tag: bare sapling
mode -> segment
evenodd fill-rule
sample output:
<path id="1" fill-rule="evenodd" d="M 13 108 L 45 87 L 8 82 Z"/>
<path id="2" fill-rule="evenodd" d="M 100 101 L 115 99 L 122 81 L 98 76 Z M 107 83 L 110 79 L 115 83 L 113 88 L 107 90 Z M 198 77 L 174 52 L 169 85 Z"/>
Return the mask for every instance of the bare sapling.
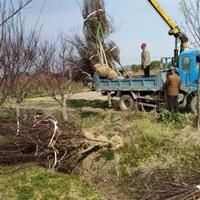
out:
<path id="1" fill-rule="evenodd" d="M 44 46 L 42 48 L 41 54 L 41 58 L 43 61 L 41 60 L 42 72 L 43 72 L 40 79 L 38 80 L 50 97 L 52 97 L 62 108 L 63 116 L 63 120 L 66 121 L 68 120 L 67 106 L 67 102 L 71 96 L 72 92 L 72 86 L 74 82 L 74 76 L 75 78 L 77 72 L 76 65 L 74 57 L 74 49 L 64 36 L 61 36 L 59 49 L 57 53 L 54 46 L 44 42 Z"/>

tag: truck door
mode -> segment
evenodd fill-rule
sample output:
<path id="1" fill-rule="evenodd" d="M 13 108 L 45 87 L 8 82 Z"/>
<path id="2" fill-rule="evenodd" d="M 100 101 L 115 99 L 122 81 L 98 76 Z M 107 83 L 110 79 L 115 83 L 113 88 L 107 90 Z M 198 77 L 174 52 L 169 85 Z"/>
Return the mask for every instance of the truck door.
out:
<path id="1" fill-rule="evenodd" d="M 179 66 L 179 73 L 181 80 L 182 87 L 183 86 L 190 86 L 192 76 L 191 75 L 192 69 L 194 65 L 194 58 L 192 56 L 188 55 L 185 55 L 180 57 Z"/>
<path id="2" fill-rule="evenodd" d="M 194 55 L 193 60 L 192 64 L 191 62 L 190 71 L 190 86 L 195 87 L 197 86 L 199 73 L 199 60 L 200 62 L 199 57 L 198 55 Z"/>

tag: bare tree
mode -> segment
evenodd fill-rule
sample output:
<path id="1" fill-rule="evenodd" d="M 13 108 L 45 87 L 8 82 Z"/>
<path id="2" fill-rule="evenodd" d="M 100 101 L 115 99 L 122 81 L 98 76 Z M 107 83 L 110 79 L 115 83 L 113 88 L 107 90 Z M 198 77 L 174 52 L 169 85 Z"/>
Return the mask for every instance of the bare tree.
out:
<path id="1" fill-rule="evenodd" d="M 33 31 L 26 36 L 23 23 L 20 15 L 15 19 L 13 18 L 9 24 L 4 27 L 5 34 L 3 38 L 1 47 L 0 56 L 0 65 L 3 69 L 6 78 L 4 78 L 3 84 L 5 84 L 6 95 L 7 94 L 13 99 L 15 103 L 17 123 L 17 133 L 19 133 L 20 106 L 29 90 L 31 85 L 33 81 L 37 76 L 39 72 L 36 62 L 38 58 L 38 51 L 37 51 L 39 44 L 39 36 L 37 32 Z"/>
<path id="2" fill-rule="evenodd" d="M 68 120 L 67 107 L 67 102 L 71 95 L 72 91 L 72 85 L 74 81 L 74 78 L 76 74 L 76 65 L 74 57 L 74 48 L 70 45 L 65 37 L 61 36 L 60 48 L 59 52 L 56 52 L 54 45 L 49 45 L 45 43 L 41 51 L 41 58 L 43 58 L 43 62 L 41 62 L 42 69 L 43 73 L 39 80 L 40 83 L 50 96 L 56 101 L 57 101 L 62 108 L 63 112 L 63 118 L 66 122 Z"/>
<path id="3" fill-rule="evenodd" d="M 186 26 L 185 28 L 188 33 L 191 37 L 191 43 L 195 49 L 198 48 L 200 48 L 200 0 L 182 0 L 181 3 L 181 9 L 183 14 L 184 14 Z M 200 63 L 199 65 L 199 74 L 197 90 L 197 129 L 200 130 Z"/>
<path id="4" fill-rule="evenodd" d="M 8 89 L 7 91 L 8 86 L 9 76 L 9 72 L 10 68 L 7 66 L 11 64 L 7 62 L 11 62 L 10 56 L 8 60 L 4 57 L 6 52 L 2 52 L 4 51 L 6 46 L 8 47 L 8 43 L 9 39 L 11 39 L 8 32 L 7 31 L 13 29 L 11 28 L 14 24 L 13 25 L 11 21 L 12 21 L 14 17 L 18 15 L 24 8 L 30 4 L 33 0 L 19 0 L 14 2 L 13 0 L 4 0 L 0 1 L 0 50 L 1 48 L 0 57 L 0 105 L 2 105 L 5 101 L 9 94 Z M 2 48 L 3 45 L 3 50 Z"/>

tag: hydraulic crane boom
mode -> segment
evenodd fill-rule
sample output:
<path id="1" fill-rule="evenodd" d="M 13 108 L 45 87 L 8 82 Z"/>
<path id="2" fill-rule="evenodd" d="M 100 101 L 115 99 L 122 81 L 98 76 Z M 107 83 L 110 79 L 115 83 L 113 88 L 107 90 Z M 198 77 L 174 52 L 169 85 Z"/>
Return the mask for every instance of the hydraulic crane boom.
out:
<path id="1" fill-rule="evenodd" d="M 180 48 L 180 52 L 182 52 L 187 46 L 188 40 L 187 36 L 183 33 L 179 27 L 168 15 L 160 5 L 157 1 L 158 0 L 148 0 L 148 1 L 161 17 L 168 25 L 170 28 L 169 35 L 173 35 L 175 38 L 175 48 L 174 52 L 175 66 L 177 66 L 178 58 L 178 40 L 180 40 L 181 44 Z"/>

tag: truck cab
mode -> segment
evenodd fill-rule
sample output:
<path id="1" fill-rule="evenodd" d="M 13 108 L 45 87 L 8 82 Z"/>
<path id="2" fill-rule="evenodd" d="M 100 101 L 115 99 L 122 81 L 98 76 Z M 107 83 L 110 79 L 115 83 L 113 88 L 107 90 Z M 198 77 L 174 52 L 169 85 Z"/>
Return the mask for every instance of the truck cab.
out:
<path id="1" fill-rule="evenodd" d="M 197 91 L 197 85 L 199 74 L 199 58 L 200 52 L 198 51 L 187 50 L 187 51 L 182 52 L 179 57 L 179 75 L 181 79 L 181 81 L 182 89 L 188 91 L 186 92 L 192 91 L 190 92 Z"/>
<path id="2" fill-rule="evenodd" d="M 184 103 L 188 105 L 189 105 L 190 108 L 192 112 L 197 112 L 197 90 L 199 74 L 200 58 L 200 51 L 192 50 L 185 50 L 187 51 L 183 51 L 179 56 L 179 62 L 178 66 L 179 70 L 179 75 L 181 79 L 181 93 L 183 97 L 184 95 Z"/>

